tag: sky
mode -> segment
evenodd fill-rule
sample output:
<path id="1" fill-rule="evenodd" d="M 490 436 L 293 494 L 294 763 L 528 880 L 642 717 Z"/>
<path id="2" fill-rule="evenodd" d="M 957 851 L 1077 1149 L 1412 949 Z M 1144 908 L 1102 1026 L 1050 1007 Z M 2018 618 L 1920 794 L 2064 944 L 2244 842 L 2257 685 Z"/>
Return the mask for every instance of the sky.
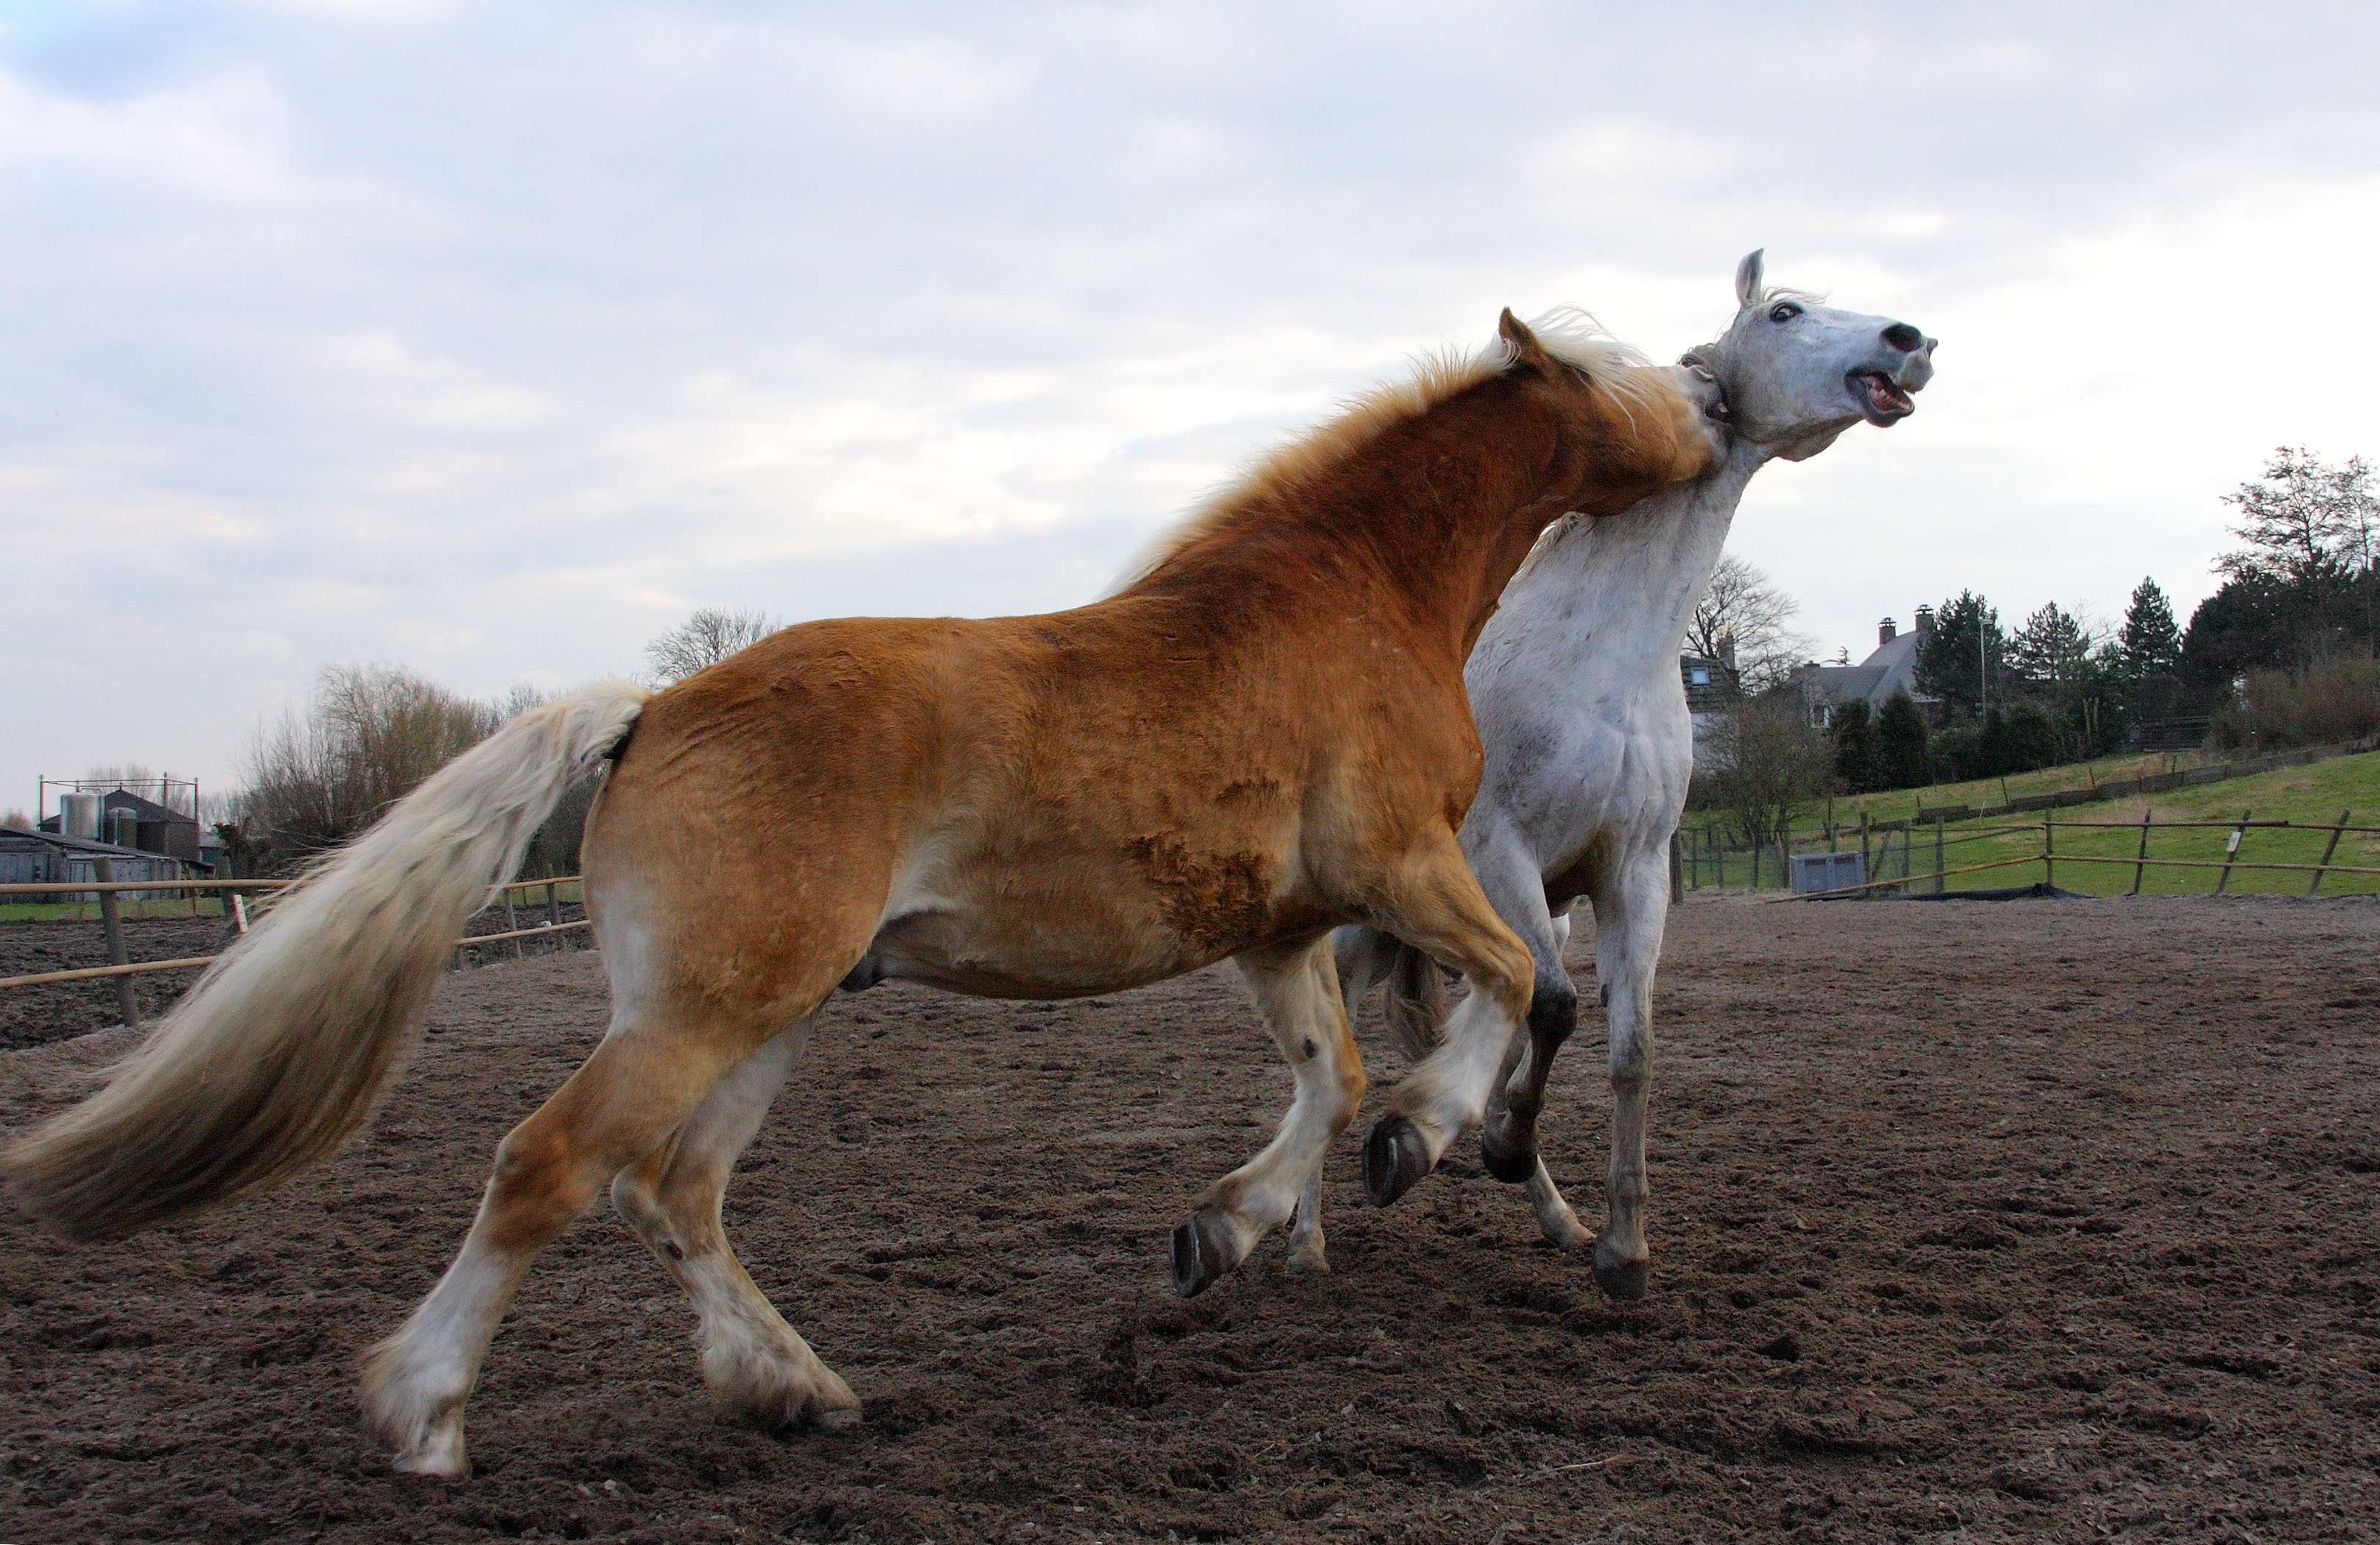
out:
<path id="1" fill-rule="evenodd" d="M 415 4 L 407 0 L 0 4 L 0 541 L 13 601 L 0 636 L 0 809 L 32 807 L 36 777 L 133 760 L 227 788 L 258 722 L 305 698 L 324 663 L 391 662 L 478 695 L 634 673 L 645 641 L 706 603 L 812 616 L 1035 613 L 1089 600 L 1140 542 L 1246 460 L 1432 347 L 1485 343 L 1499 311 L 1578 303 L 1662 359 L 1722 329 L 1737 258 L 1765 247 L 1770 277 L 1914 322 L 1942 341 L 1916 417 L 1755 481 L 1730 545 L 1797 596 L 1817 655 L 1872 648 L 1877 621 L 1973 586 L 2011 623 L 2049 600 L 2111 621 L 2144 575 L 2188 609 L 2212 590 L 2232 490 L 2284 442 L 2335 458 L 2380 452 L 2368 366 L 2380 335 L 2369 276 L 2380 240 L 2380 12 L 2345 6 L 1240 5 Z"/>

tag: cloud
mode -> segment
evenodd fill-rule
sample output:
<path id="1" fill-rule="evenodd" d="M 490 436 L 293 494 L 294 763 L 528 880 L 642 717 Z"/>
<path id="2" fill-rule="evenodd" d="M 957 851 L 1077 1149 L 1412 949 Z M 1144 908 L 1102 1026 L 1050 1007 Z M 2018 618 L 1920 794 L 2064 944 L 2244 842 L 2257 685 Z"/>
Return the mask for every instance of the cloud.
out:
<path id="1" fill-rule="evenodd" d="M 1941 374 L 1912 422 L 1762 477 L 1739 522 L 1739 546 L 1792 587 L 1829 646 L 1964 583 L 1986 587 L 2010 614 L 2082 593 L 2110 613 L 2143 571 L 2190 599 L 2223 534 L 2218 494 L 2284 438 L 2348 454 L 2370 414 L 2357 363 L 2374 343 L 2352 260 L 2372 246 L 2375 113 L 2360 75 L 2374 27 L 2349 10 L 2286 25 L 2230 8 L 2024 6 L 1851 17 L 1833 9 L 1188 6 L 127 6 L 0 10 L 0 492 L 18 602 L 0 662 L 40 732 L 0 750 L 0 783 L 126 756 L 226 774 L 244 730 L 334 660 L 397 659 L 474 691 L 632 670 L 644 639 L 702 602 L 783 614 L 1046 610 L 1089 595 L 1146 533 L 1269 442 L 1433 344 L 1482 339 L 1499 309 L 1577 301 L 1661 354 L 1718 329 L 1734 258 L 1765 244 L 1775 273 L 1942 336 Z"/>

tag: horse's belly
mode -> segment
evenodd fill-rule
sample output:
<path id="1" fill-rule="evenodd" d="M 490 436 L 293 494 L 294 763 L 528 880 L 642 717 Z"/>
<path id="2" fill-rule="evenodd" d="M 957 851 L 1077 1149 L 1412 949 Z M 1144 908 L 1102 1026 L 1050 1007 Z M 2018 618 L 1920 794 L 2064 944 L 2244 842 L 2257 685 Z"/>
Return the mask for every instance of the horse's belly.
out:
<path id="1" fill-rule="evenodd" d="M 1052 999 L 1097 995 L 1149 984 L 1197 968 L 1228 953 L 1173 936 L 1116 930 L 1105 918 L 1002 918 L 998 926 L 963 914 L 931 913 L 901 917 L 880 931 L 855 976 L 862 979 L 908 980 L 977 997 Z"/>

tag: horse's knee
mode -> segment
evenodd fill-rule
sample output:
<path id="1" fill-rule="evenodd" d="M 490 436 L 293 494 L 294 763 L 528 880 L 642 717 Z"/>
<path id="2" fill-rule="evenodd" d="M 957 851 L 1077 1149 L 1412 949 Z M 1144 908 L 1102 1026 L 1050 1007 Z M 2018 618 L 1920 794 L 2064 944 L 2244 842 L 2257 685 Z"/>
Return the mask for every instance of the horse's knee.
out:
<path id="1" fill-rule="evenodd" d="M 1535 962 L 1526 948 L 1514 940 L 1508 951 L 1500 945 L 1471 975 L 1474 992 L 1482 992 L 1512 1021 L 1525 1020 L 1531 1013 L 1536 973 Z"/>
<path id="2" fill-rule="evenodd" d="M 1576 1029 L 1579 1016 L 1578 994 L 1565 973 L 1557 970 L 1541 974 L 1536 980 L 1528 1016 L 1532 1044 L 1538 1050 L 1541 1062 L 1562 1045 Z"/>

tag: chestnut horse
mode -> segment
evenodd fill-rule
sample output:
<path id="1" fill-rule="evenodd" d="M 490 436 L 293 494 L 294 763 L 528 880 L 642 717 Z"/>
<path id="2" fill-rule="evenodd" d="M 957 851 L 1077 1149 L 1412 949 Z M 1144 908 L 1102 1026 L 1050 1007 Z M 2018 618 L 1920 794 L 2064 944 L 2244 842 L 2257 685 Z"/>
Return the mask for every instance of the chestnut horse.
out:
<path id="1" fill-rule="evenodd" d="M 501 1142 L 480 1213 L 449 1271 L 365 1369 L 366 1409 L 404 1472 L 466 1474 L 463 1409 L 499 1320 L 535 1255 L 609 1186 L 614 1204 L 694 1301 L 708 1381 L 731 1405 L 768 1419 L 856 1420 L 859 1402 L 755 1287 L 722 1236 L 722 1193 L 831 991 L 893 978 L 984 996 L 1056 998 L 1117 991 L 1233 957 L 1294 1077 L 1294 1100 L 1270 1144 L 1203 1193 L 1171 1241 L 1176 1290 L 1198 1293 L 1281 1223 L 1366 1088 L 1327 943 L 1334 925 L 1366 922 L 1463 969 L 1476 988 L 1435 1053 L 1393 1092 L 1402 1164 L 1418 1175 L 1485 1113 L 1489 1082 L 1532 998 L 1531 955 L 1484 897 L 1456 838 L 1483 757 L 1464 693 L 1463 663 L 1507 582 L 1548 523 L 1568 512 L 1612 513 L 1710 466 L 1715 451 L 1685 371 L 1652 369 L 1570 314 L 1529 328 L 1506 312 L 1488 352 L 1433 364 L 1271 457 L 1183 527 L 1120 594 L 1066 614 L 991 620 L 836 620 L 794 627 L 658 694 L 610 683 L 524 713 L 422 785 L 232 947 L 101 1093 L 16 1144 L 5 1162 L 29 1209 L 71 1237 L 115 1235 L 272 1185 L 324 1154 L 364 1123 L 412 1040 L 451 943 L 575 777 L 613 761 L 583 848 L 584 884 L 613 1001 L 611 1029 L 581 1068 Z"/>

